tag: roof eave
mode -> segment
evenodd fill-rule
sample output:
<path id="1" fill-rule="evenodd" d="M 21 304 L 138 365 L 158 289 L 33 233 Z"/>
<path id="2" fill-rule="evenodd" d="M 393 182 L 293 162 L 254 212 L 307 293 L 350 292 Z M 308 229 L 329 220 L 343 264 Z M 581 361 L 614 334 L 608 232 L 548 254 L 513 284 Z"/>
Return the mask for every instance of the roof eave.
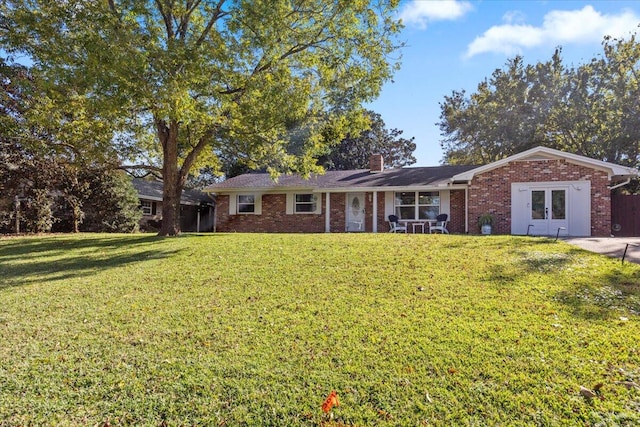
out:
<path id="1" fill-rule="evenodd" d="M 565 152 L 545 147 L 536 147 L 531 149 L 497 161 L 479 167 L 454 176 L 452 182 L 465 181 L 471 181 L 475 175 L 480 174 L 498 168 L 515 161 L 523 160 L 535 154 L 546 154 L 558 158 L 562 158 L 571 163 L 589 167 L 607 172 L 610 178 L 613 176 L 639 176 L 638 170 L 636 169 L 598 160 L 575 154 Z"/>

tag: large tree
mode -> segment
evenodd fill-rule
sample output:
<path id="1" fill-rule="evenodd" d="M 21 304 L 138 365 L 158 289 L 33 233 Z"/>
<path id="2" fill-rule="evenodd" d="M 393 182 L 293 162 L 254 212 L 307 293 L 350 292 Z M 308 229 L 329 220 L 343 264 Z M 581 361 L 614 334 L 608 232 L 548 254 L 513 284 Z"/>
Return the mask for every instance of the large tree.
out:
<path id="1" fill-rule="evenodd" d="M 330 147 L 328 154 L 320 158 L 320 162 L 326 169 L 333 170 L 361 169 L 369 167 L 369 161 L 371 154 L 378 153 L 383 155 L 385 167 L 394 168 L 410 165 L 416 162 L 413 152 L 416 148 L 413 137 L 409 139 L 401 137 L 403 131 L 395 128 L 387 129 L 381 115 L 372 111 L 368 111 L 368 128 L 354 135 L 348 135 L 339 143 Z"/>
<path id="2" fill-rule="evenodd" d="M 320 132 L 329 125 L 341 135 L 347 131 L 350 116 L 360 114 L 359 104 L 374 99 L 397 65 L 388 58 L 395 48 L 394 37 L 400 29 L 392 14 L 398 0 L 380 0 L 374 4 L 364 0 L 119 0 L 91 1 L 7 0 L 0 5 L 0 47 L 11 54 L 26 54 L 33 63 L 33 69 L 47 84 L 47 97 L 37 105 L 43 121 L 54 111 L 61 112 L 59 118 L 89 133 L 96 131 L 95 121 L 118 132 L 116 145 L 122 158 L 137 163 L 124 165 L 153 171 L 162 176 L 164 182 L 162 235 L 179 234 L 179 197 L 190 170 L 205 165 L 216 165 L 215 153 L 222 148 L 235 153 L 252 166 L 263 166 L 274 174 L 293 170 L 305 174 L 320 170 L 315 160 L 327 143 Z M 303 121 L 310 132 L 301 152 L 288 153 L 288 123 Z M 73 144 L 84 145 L 88 139 L 78 138 Z"/>
<path id="3" fill-rule="evenodd" d="M 562 63 L 561 52 L 557 50 L 551 60 L 527 66 L 520 56 L 509 60 L 505 68 L 496 70 L 492 76 L 479 84 L 476 92 L 468 95 L 463 91 L 455 91 L 441 103 L 440 127 L 443 138 L 441 143 L 445 153 L 445 162 L 453 164 L 485 164 L 538 145 L 559 149 L 607 161 L 638 167 L 640 160 L 640 107 L 640 45 L 633 36 L 626 40 L 605 38 L 603 42 L 603 54 L 578 67 L 567 67 Z"/>

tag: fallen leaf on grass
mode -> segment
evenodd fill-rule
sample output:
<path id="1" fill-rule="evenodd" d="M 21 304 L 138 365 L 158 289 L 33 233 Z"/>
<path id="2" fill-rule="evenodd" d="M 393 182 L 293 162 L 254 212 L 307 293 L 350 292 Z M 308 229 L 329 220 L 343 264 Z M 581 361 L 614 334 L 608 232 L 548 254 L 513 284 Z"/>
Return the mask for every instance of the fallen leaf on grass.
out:
<path id="1" fill-rule="evenodd" d="M 451 366 L 448 370 L 449 375 L 450 374 L 454 374 L 458 372 L 458 370 L 452 367 Z"/>
<path id="2" fill-rule="evenodd" d="M 386 420 L 389 420 L 393 418 L 393 416 L 389 413 L 383 410 L 379 409 L 377 412 L 380 417 Z"/>
<path id="3" fill-rule="evenodd" d="M 333 389 L 323 404 L 322 407 L 323 412 L 327 413 L 331 410 L 333 406 L 339 406 L 339 403 L 335 389 L 334 391 Z"/>
<path id="4" fill-rule="evenodd" d="M 580 386 L 580 394 L 587 399 L 591 399 L 597 397 L 601 400 L 604 400 L 604 396 L 601 395 L 600 389 L 602 386 L 601 382 L 594 387 L 596 391 L 594 391 L 582 386 Z"/>

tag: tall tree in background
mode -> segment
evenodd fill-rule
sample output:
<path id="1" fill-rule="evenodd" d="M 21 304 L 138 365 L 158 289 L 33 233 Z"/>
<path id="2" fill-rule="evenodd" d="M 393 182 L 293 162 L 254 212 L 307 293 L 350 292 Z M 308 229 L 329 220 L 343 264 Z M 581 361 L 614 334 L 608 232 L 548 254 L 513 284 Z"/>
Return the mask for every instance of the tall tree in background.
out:
<path id="1" fill-rule="evenodd" d="M 327 170 L 369 169 L 370 155 L 376 153 L 382 154 L 385 162 L 385 167 L 396 168 L 413 164 L 417 161 L 413 155 L 416 148 L 413 137 L 409 139 L 402 138 L 402 130 L 394 129 L 387 129 L 381 115 L 372 111 L 368 111 L 369 128 L 354 136 L 349 135 L 338 144 L 330 147 L 330 154 L 320 157 L 319 161 Z"/>
<path id="2" fill-rule="evenodd" d="M 291 170 L 305 174 L 322 170 L 316 164 L 316 158 L 327 146 L 321 132 L 328 124 L 340 135 L 346 134 L 351 119 L 361 114 L 360 104 L 375 99 L 383 83 L 390 78 L 395 67 L 388 57 L 396 48 L 393 39 L 400 27 L 391 14 L 398 0 L 363 1 L 357 0 L 328 2 L 324 0 L 127 0 L 91 1 L 7 0 L 0 5 L 0 47 L 11 54 L 26 54 L 33 62 L 33 70 L 46 84 L 46 96 L 34 107 L 36 120 L 45 121 L 50 117 L 72 125 L 68 132 L 81 128 L 86 133 L 119 130 L 118 150 L 122 159 L 136 162 L 128 165 L 161 174 L 164 183 L 162 236 L 179 234 L 179 198 L 190 170 L 206 165 L 219 166 L 214 152 L 221 146 L 240 154 L 251 168 L 266 167 L 273 175 Z M 301 152 L 287 153 L 288 140 L 287 123 L 304 121 L 310 132 Z M 72 140 L 77 147 L 93 148 L 87 137 Z"/>
<path id="3" fill-rule="evenodd" d="M 440 129 L 443 137 L 441 144 L 445 153 L 445 162 L 452 164 L 486 164 L 538 145 L 545 146 L 629 166 L 638 166 L 640 143 L 640 83 L 638 79 L 640 70 L 640 47 L 634 35 L 626 40 L 607 38 L 603 41 L 603 55 L 575 68 L 566 68 L 561 61 L 561 51 L 557 50 L 550 61 L 526 66 L 520 56 L 509 60 L 506 67 L 495 71 L 491 78 L 479 84 L 477 91 L 469 96 L 463 91 L 455 91 L 441 103 Z"/>
<path id="4" fill-rule="evenodd" d="M 525 64 L 521 55 L 507 61 L 506 68 L 495 70 L 490 79 L 486 79 L 478 85 L 477 91 L 469 96 L 463 91 L 455 91 L 441 103 L 440 129 L 443 137 L 441 144 L 445 152 L 445 163 L 454 164 L 484 164 L 497 160 L 538 145 L 548 145 L 553 133 L 549 126 L 550 116 L 557 106 L 562 104 L 563 98 L 564 70 L 558 49 L 550 61 L 533 66 Z"/>

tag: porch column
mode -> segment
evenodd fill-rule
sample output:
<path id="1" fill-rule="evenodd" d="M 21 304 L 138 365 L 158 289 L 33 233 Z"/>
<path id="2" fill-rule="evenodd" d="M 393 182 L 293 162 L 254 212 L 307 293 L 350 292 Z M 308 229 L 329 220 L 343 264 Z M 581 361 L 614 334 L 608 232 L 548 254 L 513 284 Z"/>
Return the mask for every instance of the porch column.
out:
<path id="1" fill-rule="evenodd" d="M 373 230 L 372 228 L 373 233 L 377 233 L 378 224 L 377 221 L 377 191 L 373 191 L 373 203 L 372 216 L 373 214 L 372 224 Z"/>
<path id="2" fill-rule="evenodd" d="M 326 191 L 325 196 L 326 200 L 325 205 L 325 231 L 326 233 L 330 233 L 330 193 Z"/>

